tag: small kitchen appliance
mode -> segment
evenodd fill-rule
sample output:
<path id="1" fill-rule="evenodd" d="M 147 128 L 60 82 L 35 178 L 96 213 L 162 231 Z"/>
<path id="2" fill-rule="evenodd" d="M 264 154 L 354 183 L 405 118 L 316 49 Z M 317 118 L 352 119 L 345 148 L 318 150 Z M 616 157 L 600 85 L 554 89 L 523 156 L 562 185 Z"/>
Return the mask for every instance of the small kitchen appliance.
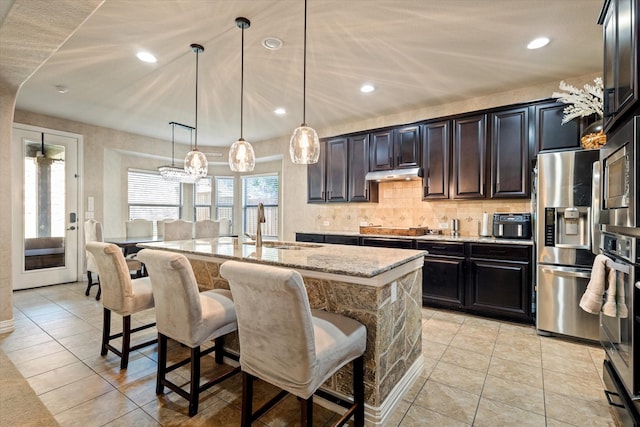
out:
<path id="1" fill-rule="evenodd" d="M 493 213 L 493 237 L 515 239 L 530 239 L 532 236 L 531 213 Z"/>

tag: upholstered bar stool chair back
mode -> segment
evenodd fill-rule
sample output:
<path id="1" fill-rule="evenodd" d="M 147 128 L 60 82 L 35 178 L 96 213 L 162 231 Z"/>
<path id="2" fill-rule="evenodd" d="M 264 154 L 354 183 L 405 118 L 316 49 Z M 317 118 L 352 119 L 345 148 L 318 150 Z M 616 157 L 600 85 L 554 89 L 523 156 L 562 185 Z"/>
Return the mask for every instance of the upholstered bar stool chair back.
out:
<path id="1" fill-rule="evenodd" d="M 200 386 L 200 358 L 215 351 L 215 361 L 221 365 L 225 356 L 238 361 L 238 356 L 224 350 L 224 336 L 237 330 L 236 313 L 230 290 L 219 289 L 211 290 L 200 293 L 196 281 L 191 265 L 184 255 L 166 251 L 143 249 L 138 256 L 147 267 L 152 284 L 156 307 L 156 314 L 159 346 L 158 351 L 158 370 L 156 388 L 156 393 L 161 394 L 166 386 L 189 401 L 189 417 L 197 413 L 200 393 L 236 373 L 240 371 L 239 367 L 226 372 Z M 192 349 L 190 357 L 171 366 L 167 366 L 168 337 Z M 166 376 L 169 372 L 186 364 L 191 363 L 190 391 L 186 391 L 179 385 L 168 380 Z M 202 344 L 213 340 L 215 345 L 202 352 L 200 348 Z"/>
<path id="2" fill-rule="evenodd" d="M 163 241 L 189 240 L 193 238 L 193 222 L 179 219 L 172 221 L 168 221 L 164 223 Z"/>
<path id="3" fill-rule="evenodd" d="M 86 249 L 86 244 L 90 242 L 103 242 L 103 238 L 102 223 L 92 219 L 85 221 L 84 225 L 85 247 L 87 270 L 88 285 L 84 295 L 88 296 L 93 285 L 98 285 L 98 291 L 96 295 L 96 300 L 100 300 L 101 294 L 101 288 L 97 263 L 92 253 Z M 133 273 L 136 277 L 142 276 L 142 264 L 138 261 L 134 259 L 126 259 L 126 263 L 129 271 Z M 98 277 L 95 283 L 93 281 L 93 273 Z"/>
<path id="4" fill-rule="evenodd" d="M 220 234 L 220 221 L 210 220 L 200 220 L 195 222 L 195 238 L 209 238 L 218 237 Z"/>
<path id="5" fill-rule="evenodd" d="M 91 287 L 98 284 L 98 291 L 96 295 L 96 300 L 100 300 L 101 292 L 99 281 L 93 282 L 93 274 L 95 274 L 97 280 L 98 272 L 98 268 L 94 257 L 86 248 L 86 244 L 90 242 L 96 242 L 94 241 L 102 242 L 103 240 L 101 223 L 93 219 L 91 219 L 84 222 L 85 258 L 86 256 L 86 267 L 88 283 L 85 295 L 88 296 L 90 292 Z"/>
<path id="6" fill-rule="evenodd" d="M 142 219 L 134 219 L 125 222 L 126 232 L 126 238 L 141 237 L 147 237 L 153 235 L 153 222 L 148 220 Z"/>
<path id="7" fill-rule="evenodd" d="M 344 365 L 353 361 L 353 376 L 354 402 L 341 402 L 348 410 L 336 425 L 343 425 L 353 414 L 355 426 L 364 426 L 364 371 L 363 356 L 366 346 L 366 328 L 356 320 L 338 314 L 317 310 L 311 310 L 302 278 L 296 270 L 234 261 L 223 262 L 220 270 L 221 276 L 228 280 L 236 305 L 240 346 L 240 362 L 243 375 L 242 426 L 248 426 L 289 392 L 301 399 L 301 409 L 302 425 L 312 426 L 313 396 L 320 386 Z M 284 391 L 255 412 L 252 408 L 253 381 L 256 377 L 278 387 Z"/>
<path id="8" fill-rule="evenodd" d="M 103 333 L 101 351 L 101 355 L 106 355 L 109 350 L 121 357 L 121 369 L 127 369 L 130 352 L 155 343 L 155 339 L 131 346 L 131 334 L 155 326 L 155 322 L 131 329 L 131 316 L 136 313 L 153 308 L 154 302 L 150 279 L 146 277 L 131 279 L 128 265 L 120 248 L 113 244 L 98 242 L 91 242 L 86 245 L 87 249 L 93 256 L 97 264 L 103 293 L 102 299 L 103 309 Z M 121 333 L 111 334 L 111 315 L 112 311 L 122 316 L 123 324 Z M 122 337 L 122 345 L 120 349 L 113 346 L 110 341 Z"/>
<path id="9" fill-rule="evenodd" d="M 231 220 L 227 218 L 220 218 L 219 220 L 220 224 L 219 229 L 219 235 L 224 236 L 228 236 L 232 234 L 231 225 Z"/>

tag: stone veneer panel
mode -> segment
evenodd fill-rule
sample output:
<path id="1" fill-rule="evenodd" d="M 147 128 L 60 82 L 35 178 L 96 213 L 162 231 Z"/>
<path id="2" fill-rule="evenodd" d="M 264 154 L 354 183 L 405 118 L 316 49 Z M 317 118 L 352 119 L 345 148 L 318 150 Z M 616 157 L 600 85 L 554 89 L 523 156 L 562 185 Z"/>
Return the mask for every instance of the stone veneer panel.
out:
<path id="1" fill-rule="evenodd" d="M 304 277 L 304 270 L 302 273 L 311 307 L 341 314 L 356 319 L 367 327 L 367 348 L 365 352 L 365 395 L 366 403 L 375 407 L 380 407 L 394 387 L 421 354 L 421 294 L 422 270 L 419 269 L 383 286 L 377 287 L 332 280 Z M 220 264 L 214 261 L 190 260 L 196 279 L 201 290 L 214 289 L 229 289 L 228 282 L 219 273 Z M 341 369 L 323 385 L 327 388 L 348 396 L 352 395 L 352 373 L 350 364 Z M 392 282 L 396 286 L 396 301 L 391 301 L 392 291 Z M 231 348 L 235 348 L 233 339 L 229 344 Z"/>

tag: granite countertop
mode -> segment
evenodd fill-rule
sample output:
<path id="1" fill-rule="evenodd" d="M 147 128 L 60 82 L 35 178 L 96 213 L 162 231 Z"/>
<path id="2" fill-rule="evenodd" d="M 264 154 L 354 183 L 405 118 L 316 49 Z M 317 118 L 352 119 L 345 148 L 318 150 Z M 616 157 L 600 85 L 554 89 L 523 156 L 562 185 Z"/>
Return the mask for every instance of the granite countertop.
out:
<path id="1" fill-rule="evenodd" d="M 290 242 L 264 241 L 262 248 L 256 248 L 254 242 L 240 238 L 237 247 L 233 243 L 233 237 L 221 237 L 220 238 L 144 243 L 137 245 L 142 248 L 159 249 L 191 254 L 267 264 L 298 269 L 369 278 L 393 269 L 425 255 L 426 251 L 406 249 L 398 249 L 343 245 L 332 245 Z"/>
<path id="2" fill-rule="evenodd" d="M 511 239 L 490 237 L 472 236 L 453 236 L 446 234 L 432 234 L 417 236 L 403 236 L 393 235 L 371 234 L 361 234 L 357 232 L 308 232 L 312 234 L 333 235 L 350 236 L 369 237 L 373 238 L 410 239 L 421 241 L 434 241 L 482 243 L 497 244 L 506 244 L 532 246 L 533 244 L 533 239 Z"/>

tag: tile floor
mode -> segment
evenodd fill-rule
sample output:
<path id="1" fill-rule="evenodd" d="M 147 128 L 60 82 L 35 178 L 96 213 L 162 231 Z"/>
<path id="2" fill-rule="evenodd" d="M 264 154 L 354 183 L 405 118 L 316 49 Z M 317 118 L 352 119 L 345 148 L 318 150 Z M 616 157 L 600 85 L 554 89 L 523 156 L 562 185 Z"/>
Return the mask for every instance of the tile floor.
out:
<path id="1" fill-rule="evenodd" d="M 397 407 L 387 426 L 615 426 L 602 390 L 601 375 L 603 352 L 600 348 L 559 339 L 538 336 L 533 327 L 519 325 L 439 310 L 423 309 L 423 350 L 425 358 L 424 372 Z M 99 355 L 102 314 L 102 307 L 94 298 L 85 296 L 83 282 L 14 292 L 15 332 L 0 336 L 0 345 L 54 416 L 61 426 L 141 426 L 196 425 L 235 426 L 239 424 L 241 383 L 238 375 L 202 395 L 198 416 L 186 417 L 187 402 L 169 390 L 159 397 L 155 395 L 156 346 L 134 352 L 127 370 L 119 371 L 119 359 L 111 353 L 104 358 Z M 288 398 L 253 425 L 266 426 L 287 426 L 296 424 L 298 413 L 296 399 Z M 319 407 L 317 425 L 324 425 L 335 417 L 332 413 Z M 153 320 L 153 311 L 136 317 L 134 323 Z M 172 372 L 176 379 L 188 378 L 188 369 Z M 173 358 L 185 352 L 180 346 L 172 346 Z M 261 400 L 272 391 L 264 384 L 260 389 Z M 217 369 L 211 362 L 207 369 Z"/>

